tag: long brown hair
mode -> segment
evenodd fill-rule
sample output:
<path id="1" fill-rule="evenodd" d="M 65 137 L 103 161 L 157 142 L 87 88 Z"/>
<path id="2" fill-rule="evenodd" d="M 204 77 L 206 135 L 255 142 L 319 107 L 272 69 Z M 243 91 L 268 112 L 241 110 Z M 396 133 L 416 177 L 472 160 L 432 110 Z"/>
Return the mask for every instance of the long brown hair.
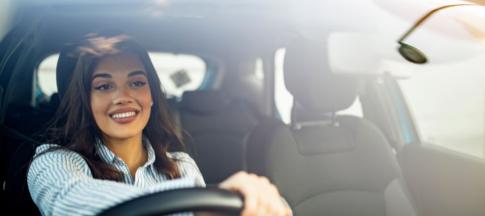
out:
<path id="1" fill-rule="evenodd" d="M 79 153 L 87 162 L 95 178 L 122 181 L 122 173 L 108 164 L 98 155 L 95 147 L 96 139 L 101 138 L 101 132 L 94 119 L 90 105 L 91 75 L 102 57 L 123 52 L 128 52 L 139 57 L 145 68 L 153 101 L 151 112 L 148 122 L 142 133 L 147 137 L 155 152 L 156 157 L 154 165 L 159 173 L 167 176 L 171 179 L 180 177 L 180 172 L 176 165 L 174 160 L 168 157 L 167 152 L 171 145 L 183 146 L 181 138 L 176 131 L 175 125 L 168 110 L 168 105 L 160 81 L 146 50 L 140 45 L 128 37 L 123 35 L 110 36 L 88 35 L 80 42 L 70 47 L 75 47 L 69 55 L 77 59 L 69 84 L 64 92 L 59 92 L 62 96 L 59 107 L 48 131 L 49 141 L 61 145 L 60 149 L 67 149 Z M 72 71 L 62 71 L 68 74 Z"/>

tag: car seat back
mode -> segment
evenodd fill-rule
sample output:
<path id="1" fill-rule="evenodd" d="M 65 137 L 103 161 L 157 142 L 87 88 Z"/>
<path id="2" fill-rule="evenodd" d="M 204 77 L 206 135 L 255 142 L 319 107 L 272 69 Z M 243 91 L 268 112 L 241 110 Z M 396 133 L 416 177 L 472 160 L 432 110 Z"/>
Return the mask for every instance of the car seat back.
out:
<path id="1" fill-rule="evenodd" d="M 196 161 L 204 177 L 208 183 L 218 183 L 232 174 L 238 171 L 246 169 L 245 163 L 245 156 L 247 139 L 249 134 L 259 121 L 257 113 L 250 104 L 243 100 L 229 98 L 220 91 L 190 91 L 184 93 L 179 107 L 181 125 L 188 134 L 185 138 L 186 145 Z"/>
<path id="2" fill-rule="evenodd" d="M 254 131 L 248 143 L 248 170 L 267 176 L 276 184 L 293 208 L 296 215 L 326 215 L 345 216 L 349 215 L 374 216 L 384 215 L 393 216 L 415 215 L 415 211 L 406 190 L 396 158 L 383 134 L 370 122 L 360 117 L 340 115 L 336 115 L 337 111 L 343 110 L 350 106 L 355 100 L 359 83 L 355 77 L 332 74 L 328 66 L 325 46 L 317 41 L 298 40 L 287 47 L 284 69 L 286 87 L 293 94 L 295 101 L 291 125 L 285 125 L 280 120 L 269 119 L 262 122 Z"/>

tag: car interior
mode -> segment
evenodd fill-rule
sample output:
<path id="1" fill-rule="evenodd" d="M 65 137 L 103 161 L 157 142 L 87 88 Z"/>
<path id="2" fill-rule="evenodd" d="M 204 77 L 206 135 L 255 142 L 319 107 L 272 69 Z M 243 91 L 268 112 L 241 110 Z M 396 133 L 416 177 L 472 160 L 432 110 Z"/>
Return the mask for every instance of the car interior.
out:
<path id="1" fill-rule="evenodd" d="M 362 81 L 355 77 L 334 75 L 328 72 L 327 63 L 321 60 L 326 58 L 325 48 L 319 41 L 297 40 L 288 45 L 285 58 L 285 84 L 293 95 L 298 106 L 294 106 L 291 125 L 286 125 L 281 122 L 270 119 L 260 123 L 248 142 L 248 164 L 249 170 L 269 177 L 282 190 L 298 215 L 311 215 L 317 212 L 323 215 L 416 215 L 409 198 L 396 157 L 382 132 L 372 123 L 362 118 L 349 115 L 340 115 L 335 113 L 352 105 L 357 95 L 357 90 Z M 302 80 L 307 81 L 306 85 L 301 85 Z"/>
<path id="2" fill-rule="evenodd" d="M 207 66 L 202 85 L 167 98 L 172 116 L 186 146 L 174 146 L 172 151 L 186 151 L 195 159 L 208 185 L 214 185 L 236 172 L 242 170 L 268 177 L 278 188 L 293 210 L 294 215 L 377 215 L 400 216 L 425 215 L 485 215 L 485 161 L 427 145 L 421 138 L 419 130 L 399 84 L 401 75 L 383 66 L 378 68 L 381 73 L 361 73 L 373 58 L 397 60 L 401 70 L 417 67 L 399 56 L 395 46 L 396 36 L 378 46 L 355 32 L 375 31 L 378 18 L 356 8 L 382 7 L 393 16 L 394 8 L 388 11 L 389 2 L 368 0 L 353 4 L 322 2 L 314 6 L 312 1 L 238 1 L 224 2 L 211 0 L 197 1 L 107 1 L 73 1 L 69 3 L 58 0 L 43 2 L 24 0 L 16 4 L 8 30 L 0 43 L 0 115 L 1 205 L 10 212 L 31 215 L 41 214 L 29 196 L 26 181 L 26 173 L 36 147 L 46 141 L 43 137 L 44 130 L 53 116 L 68 84 L 76 62 L 68 55 L 69 45 L 86 34 L 113 30 L 131 36 L 151 52 L 198 56 Z M 40 64 L 52 55 L 59 55 L 50 82 L 59 90 L 48 96 L 39 86 Z M 399 24 L 388 27 L 395 35 L 402 33 L 423 14 L 439 4 L 423 6 L 413 1 L 421 10 L 410 18 L 397 13 Z M 292 99 L 286 116 L 278 106 L 278 85 L 283 85 Z M 344 19 L 354 12 L 363 25 L 351 25 L 355 20 Z M 338 15 L 333 9 L 355 8 Z M 465 1 L 469 4 L 485 4 L 480 1 Z M 335 56 L 344 58 L 339 66 Z M 283 49 L 285 58 L 276 58 Z"/>

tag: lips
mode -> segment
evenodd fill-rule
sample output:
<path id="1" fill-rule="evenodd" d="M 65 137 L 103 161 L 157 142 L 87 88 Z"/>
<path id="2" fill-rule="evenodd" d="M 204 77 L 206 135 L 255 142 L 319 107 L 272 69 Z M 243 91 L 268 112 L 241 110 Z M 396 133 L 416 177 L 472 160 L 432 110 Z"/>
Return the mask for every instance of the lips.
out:
<path id="1" fill-rule="evenodd" d="M 131 108 L 122 108 L 124 109 L 119 109 L 114 111 L 109 114 L 110 118 L 117 123 L 124 124 L 129 123 L 135 120 L 139 112 L 139 110 Z"/>

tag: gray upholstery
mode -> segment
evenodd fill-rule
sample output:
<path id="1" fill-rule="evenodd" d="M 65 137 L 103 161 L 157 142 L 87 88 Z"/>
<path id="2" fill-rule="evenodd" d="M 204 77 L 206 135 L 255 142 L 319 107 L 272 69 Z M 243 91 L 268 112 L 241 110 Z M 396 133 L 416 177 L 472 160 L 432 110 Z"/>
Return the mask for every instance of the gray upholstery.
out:
<path id="1" fill-rule="evenodd" d="M 331 112 L 343 109 L 351 105 L 355 99 L 357 87 L 356 80 L 351 77 L 345 76 L 337 76 L 329 73 L 326 49 L 324 49 L 324 43 L 305 40 L 298 40 L 291 44 L 287 48 L 284 66 L 285 74 L 284 74 L 286 86 L 294 97 L 296 102 L 310 112 L 318 112 L 320 113 Z M 318 68 L 320 73 L 316 73 L 315 68 Z"/>
<path id="2" fill-rule="evenodd" d="M 222 111 L 227 108 L 230 102 L 229 98 L 225 96 L 222 92 L 218 91 L 188 91 L 183 94 L 182 100 L 180 103 L 180 108 L 190 112 L 197 113 L 203 115 L 209 115 L 217 113 Z"/>
<path id="3" fill-rule="evenodd" d="M 275 119 L 268 119 L 259 124 L 250 137 L 247 156 L 248 170 L 267 176 L 276 184 L 293 208 L 296 215 L 324 215 L 332 216 L 363 215 L 375 216 L 416 215 L 401 180 L 401 173 L 395 157 L 386 139 L 377 127 L 367 120 L 352 116 L 335 116 L 334 113 L 350 106 L 356 97 L 357 81 L 351 78 L 330 74 L 326 66 L 326 58 L 322 51 L 326 49 L 320 43 L 301 41 L 295 46 L 288 47 L 285 62 L 285 81 L 297 104 L 293 114 L 298 114 L 293 119 L 292 125 L 288 126 Z"/>
<path id="4" fill-rule="evenodd" d="M 74 70 L 76 65 L 77 59 L 75 55 L 74 48 L 76 46 L 67 46 L 63 47 L 60 53 L 56 68 L 56 82 L 58 90 L 58 98 L 62 98 L 64 94 L 67 90 L 68 85 L 69 86 L 72 75 L 72 73 Z"/>
<path id="5" fill-rule="evenodd" d="M 195 91 L 191 92 L 185 92 L 180 103 L 179 109 L 181 125 L 187 133 L 185 140 L 188 150 L 192 155 L 196 161 L 207 183 L 217 183 L 221 181 L 237 171 L 245 170 L 245 155 L 247 139 L 251 130 L 259 123 L 257 112 L 255 112 L 249 104 L 244 101 L 227 98 L 224 94 L 219 91 Z"/>

